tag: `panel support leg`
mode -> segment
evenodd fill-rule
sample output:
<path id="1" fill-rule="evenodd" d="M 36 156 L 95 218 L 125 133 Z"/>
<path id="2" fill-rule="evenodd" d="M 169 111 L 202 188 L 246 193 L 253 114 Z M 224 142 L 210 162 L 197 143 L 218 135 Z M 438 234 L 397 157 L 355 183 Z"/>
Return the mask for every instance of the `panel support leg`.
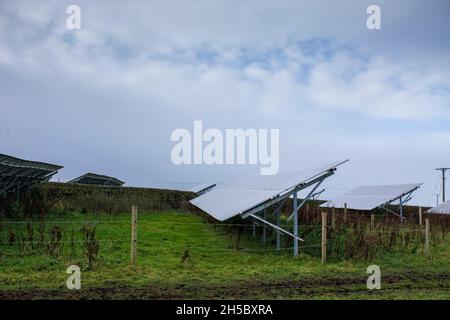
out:
<path id="1" fill-rule="evenodd" d="M 293 233 L 282 228 L 254 214 L 250 214 L 249 216 L 269 226 L 274 229 L 279 231 L 291 237 L 303 242 L 305 240 L 301 239 L 303 238 L 295 237 Z"/>
<path id="2" fill-rule="evenodd" d="M 403 221 L 403 199 L 401 196 L 399 202 L 400 200 L 399 210 L 400 208 L 400 218 L 402 223 Z"/>
<path id="3" fill-rule="evenodd" d="M 262 240 L 264 245 L 266 245 L 266 241 L 267 233 L 266 235 L 267 230 L 265 224 L 263 227 Z M 263 212 L 263 218 L 265 221 L 267 217 L 266 216 L 266 209 L 264 209 Z"/>
<path id="4" fill-rule="evenodd" d="M 298 210 L 299 209 L 303 207 L 306 203 L 307 201 L 311 199 L 315 192 L 315 191 L 321 184 L 325 179 L 326 178 L 321 178 L 323 179 L 319 180 L 313 188 L 305 198 L 300 204 L 301 205 L 297 205 Z M 288 221 L 290 221 L 293 217 L 293 213 L 289 216 Z"/>
<path id="5" fill-rule="evenodd" d="M 277 250 L 280 250 L 281 244 L 280 245 L 281 240 L 281 236 L 280 231 L 277 231 L 276 234 L 276 246 Z M 278 227 L 280 224 L 280 211 L 277 211 L 276 216 L 276 223 Z"/>
<path id="6" fill-rule="evenodd" d="M 298 217 L 297 198 L 297 192 L 294 192 L 293 195 L 293 213 L 294 233 L 294 256 L 297 257 L 298 255 Z"/>

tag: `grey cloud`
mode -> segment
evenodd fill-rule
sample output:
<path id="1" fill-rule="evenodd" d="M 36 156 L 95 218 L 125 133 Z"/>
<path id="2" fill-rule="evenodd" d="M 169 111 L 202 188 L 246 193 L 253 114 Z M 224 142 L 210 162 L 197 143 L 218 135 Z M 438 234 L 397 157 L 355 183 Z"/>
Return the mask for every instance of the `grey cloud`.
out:
<path id="1" fill-rule="evenodd" d="M 383 28 L 379 33 L 369 32 L 365 27 L 367 1 L 307 1 L 192 1 L 134 1 L 126 4 L 122 1 L 79 1 L 82 11 L 82 29 L 74 33 L 65 29 L 67 1 L 19 1 L 0 3 L 0 93 L 1 97 L 0 146 L 2 151 L 27 158 L 34 158 L 66 165 L 59 177 L 64 181 L 89 170 L 117 176 L 133 185 L 150 185 L 162 182 L 192 183 L 209 181 L 257 171 L 257 167 L 177 167 L 170 162 L 170 131 L 180 127 L 191 128 L 194 120 L 203 120 L 208 127 L 227 128 L 281 128 L 281 169 L 290 170 L 332 160 L 349 158 L 353 160 L 333 181 L 329 194 L 338 193 L 357 184 L 424 181 L 429 182 L 423 193 L 424 199 L 435 191 L 434 166 L 449 160 L 450 154 L 434 146 L 448 144 L 448 129 L 421 126 L 423 119 L 448 118 L 449 48 L 445 36 L 450 30 L 445 14 L 448 4 L 437 0 L 432 7 L 420 1 L 381 1 Z M 406 122 L 417 133 L 412 137 L 404 127 Z"/>

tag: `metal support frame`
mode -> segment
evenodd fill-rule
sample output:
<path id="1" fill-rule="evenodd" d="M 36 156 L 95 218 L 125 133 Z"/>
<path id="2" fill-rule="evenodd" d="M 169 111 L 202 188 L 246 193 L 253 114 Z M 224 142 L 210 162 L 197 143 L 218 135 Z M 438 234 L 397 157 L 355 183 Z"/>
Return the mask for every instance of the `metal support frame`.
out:
<path id="1" fill-rule="evenodd" d="M 315 191 L 321 184 L 326 178 L 322 178 L 324 179 L 319 180 L 314 187 L 305 198 L 298 207 L 299 210 L 306 202 L 312 198 L 315 193 Z M 288 221 L 290 221 L 296 211 L 292 211 L 294 212 L 289 216 Z M 297 197 L 297 193 L 295 191 L 294 197 Z"/>
<path id="2" fill-rule="evenodd" d="M 387 208 L 383 205 L 382 205 L 377 208 L 379 208 L 383 209 L 388 212 L 402 219 L 403 220 L 404 220 L 406 219 L 399 214 Z"/>
<path id="3" fill-rule="evenodd" d="M 258 216 L 254 214 L 251 214 L 250 217 L 251 217 L 277 230 L 281 232 L 294 238 L 294 239 L 296 238 L 294 234 L 274 224 L 269 222 Z M 304 240 L 302 239 L 297 237 L 298 240 L 303 242 Z"/>
<path id="4" fill-rule="evenodd" d="M 216 186 L 216 184 L 213 184 L 203 189 L 196 193 L 196 197 L 200 196 L 208 192 Z"/>
<path id="5" fill-rule="evenodd" d="M 267 230 L 265 225 L 263 225 L 262 236 L 262 241 L 264 245 L 266 245 L 267 235 Z M 265 220 L 267 219 L 266 210 L 265 208 L 263 211 L 263 219 Z"/>
<path id="6" fill-rule="evenodd" d="M 311 196 L 311 199 L 316 200 L 322 193 L 326 191 L 326 189 L 323 189 L 315 193 Z"/>
<path id="7" fill-rule="evenodd" d="M 295 238 L 294 239 L 294 256 L 297 257 L 298 255 L 298 207 L 297 200 L 298 200 L 297 196 L 297 192 L 295 191 L 293 195 L 293 213 L 292 213 L 294 221 L 294 234 Z"/>
<path id="8" fill-rule="evenodd" d="M 53 172 L 51 173 L 43 176 L 45 177 L 38 179 L 38 181 L 44 181 L 46 182 L 50 180 L 57 172 Z"/>
<path id="9" fill-rule="evenodd" d="M 13 189 L 13 185 L 14 186 L 18 183 L 16 182 L 20 179 L 18 177 L 14 177 L 16 178 L 13 178 L 11 182 L 7 183 L 5 188 L 8 193 L 8 190 Z"/>
<path id="10" fill-rule="evenodd" d="M 241 217 L 245 219 L 250 216 L 258 213 L 262 211 L 263 209 L 268 208 L 275 204 L 288 198 L 295 192 L 297 192 L 307 188 L 319 182 L 324 180 L 330 176 L 334 174 L 334 170 L 331 170 L 318 177 L 308 182 L 303 183 L 282 193 L 275 197 L 242 213 L 241 212 Z M 302 205 L 304 205 L 305 200 L 299 208 L 300 209 Z"/>
<path id="11" fill-rule="evenodd" d="M 32 185 L 41 181 L 49 181 L 53 175 L 54 175 L 58 172 L 50 172 L 46 171 L 42 173 L 35 169 L 28 169 L 19 174 L 14 174 L 14 171 L 12 170 L 7 171 L 0 176 L 0 183 L 1 185 L 0 190 L 0 194 L 5 198 L 9 192 L 17 193 L 17 200 L 19 200 L 19 195 L 22 188 L 27 187 L 31 188 Z"/>
<path id="12" fill-rule="evenodd" d="M 416 188 L 403 194 L 398 197 L 379 206 L 378 208 L 384 209 L 386 211 L 399 217 L 403 222 L 407 218 L 403 217 L 403 207 L 412 199 L 412 195 L 419 187 Z M 387 208 L 386 206 L 391 204 L 399 199 L 399 213 L 395 213 L 395 212 Z"/>
<path id="13" fill-rule="evenodd" d="M 241 217 L 245 219 L 250 217 L 266 225 L 271 227 L 277 231 L 277 249 L 280 249 L 280 237 L 282 233 L 291 237 L 294 239 L 294 256 L 298 257 L 299 250 L 298 241 L 304 242 L 304 240 L 299 237 L 298 222 L 298 212 L 306 203 L 309 200 L 316 194 L 317 189 L 325 179 L 333 175 L 336 169 L 332 169 L 312 179 L 311 180 L 296 186 L 269 200 L 264 203 L 252 208 L 241 214 Z M 293 233 L 280 227 L 280 211 L 283 205 L 291 195 L 293 198 L 293 210 L 288 220 L 288 221 L 293 217 Z M 276 216 L 276 224 L 272 223 L 267 220 L 267 214 L 266 210 L 273 205 L 279 203 L 278 207 L 270 214 Z M 313 188 L 299 205 L 298 200 L 297 193 L 302 190 L 306 189 L 313 186 Z M 263 213 L 263 217 L 258 216 L 258 213 Z"/>
<path id="14" fill-rule="evenodd" d="M 21 194 L 23 191 L 30 193 L 33 184 L 38 184 L 42 181 L 49 181 L 52 176 L 57 173 L 62 166 L 36 161 L 31 161 L 17 158 L 3 154 L 0 154 L 0 196 L 7 198 L 9 194 L 15 194 L 15 199 L 20 200 Z"/>
<path id="15" fill-rule="evenodd" d="M 281 233 L 278 231 L 276 231 L 276 246 L 277 250 L 280 250 L 281 246 Z M 280 211 L 278 210 L 276 214 L 276 223 L 278 227 L 280 224 Z"/>

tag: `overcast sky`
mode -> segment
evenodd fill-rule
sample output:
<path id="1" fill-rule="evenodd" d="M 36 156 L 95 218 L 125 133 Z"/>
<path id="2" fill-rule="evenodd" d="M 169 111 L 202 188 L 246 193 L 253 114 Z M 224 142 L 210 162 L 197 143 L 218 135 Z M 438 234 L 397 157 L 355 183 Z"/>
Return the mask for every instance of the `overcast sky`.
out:
<path id="1" fill-rule="evenodd" d="M 218 1 L 0 1 L 0 152 L 23 158 L 60 164 L 65 166 L 55 178 L 65 181 L 89 171 L 118 177 L 130 186 L 175 185 L 181 186 L 211 181 L 220 181 L 246 174 L 259 172 L 259 166 L 175 166 L 169 155 L 174 144 L 170 139 L 171 132 L 178 128 L 193 129 L 193 120 L 202 120 L 205 128 L 247 128 L 280 129 L 280 171 L 300 169 L 342 159 L 350 159 L 327 184 L 326 197 L 337 195 L 361 184 L 425 183 L 413 202 L 433 206 L 440 188 L 439 174 L 434 169 L 439 166 L 450 166 L 450 1 L 297 1 Z M 71 3 L 81 7 L 81 30 L 68 30 L 66 9 Z M 381 30 L 368 30 L 366 9 L 372 3 L 381 7 Z"/>

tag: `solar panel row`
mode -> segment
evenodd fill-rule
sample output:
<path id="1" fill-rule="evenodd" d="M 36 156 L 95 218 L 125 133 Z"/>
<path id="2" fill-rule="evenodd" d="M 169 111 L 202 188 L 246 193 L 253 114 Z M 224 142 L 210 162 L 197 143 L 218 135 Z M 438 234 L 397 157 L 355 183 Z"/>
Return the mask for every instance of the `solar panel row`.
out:
<path id="1" fill-rule="evenodd" d="M 270 176 L 257 175 L 243 178 L 237 180 L 229 183 L 219 184 L 210 191 L 192 200 L 191 203 L 209 214 L 218 220 L 223 221 L 250 210 L 265 202 L 281 196 L 288 193 L 294 189 L 330 172 L 333 173 L 337 166 L 347 161 L 341 161 L 324 165 L 316 168 L 288 173 L 282 173 Z"/>
<path id="2" fill-rule="evenodd" d="M 418 189 L 423 184 L 417 183 L 412 184 L 386 185 L 360 186 L 346 193 L 339 197 L 330 200 L 322 205 L 320 207 L 327 207 L 344 208 L 345 204 L 349 209 L 362 210 L 372 210 L 381 206 L 389 204 Z"/>
<path id="3" fill-rule="evenodd" d="M 42 162 L 26 160 L 17 158 L 4 154 L 0 154 L 0 192 L 4 194 L 13 190 L 16 190 L 22 186 L 29 185 L 37 182 L 48 181 L 62 166 Z"/>
<path id="4" fill-rule="evenodd" d="M 52 176 L 57 173 L 59 169 L 63 168 L 62 166 L 43 162 L 27 160 L 21 159 L 4 154 L 0 154 L 0 194 L 6 195 L 9 192 L 15 192 L 26 186 L 40 182 L 49 181 Z M 88 173 L 68 182 L 73 183 L 91 184 L 111 186 L 121 186 L 125 183 L 116 178 L 92 173 Z"/>
<path id="5" fill-rule="evenodd" d="M 450 200 L 447 201 L 427 211 L 427 213 L 436 214 L 450 214 Z"/>
<path id="6" fill-rule="evenodd" d="M 87 173 L 83 175 L 68 182 L 68 183 L 87 184 L 101 185 L 108 186 L 121 186 L 125 183 L 124 182 L 116 178 L 108 176 L 91 173 Z"/>

